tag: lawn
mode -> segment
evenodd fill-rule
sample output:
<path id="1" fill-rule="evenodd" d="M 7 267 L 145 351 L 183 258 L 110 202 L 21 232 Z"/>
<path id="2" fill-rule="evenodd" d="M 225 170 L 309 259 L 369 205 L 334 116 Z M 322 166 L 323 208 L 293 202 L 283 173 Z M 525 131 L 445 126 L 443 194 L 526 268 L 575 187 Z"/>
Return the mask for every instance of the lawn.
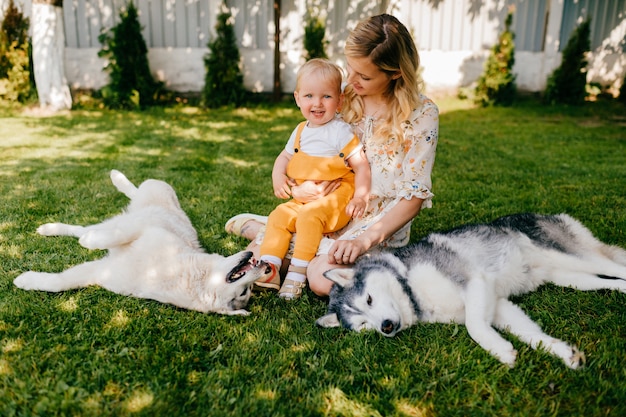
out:
<path id="1" fill-rule="evenodd" d="M 49 220 L 88 225 L 120 212 L 128 200 L 109 183 L 108 170 L 116 168 L 138 183 L 147 178 L 163 179 L 173 186 L 207 250 L 227 255 L 243 249 L 246 241 L 226 234 L 222 227 L 230 216 L 245 211 L 266 214 L 279 202 L 272 195 L 270 175 L 273 161 L 301 116 L 291 101 L 281 105 L 206 111 L 189 106 L 158 108 L 142 112 L 119 112 L 86 108 L 51 117 L 33 117 L 11 108 L 0 108 L 0 285 L 0 416 L 98 415 L 193 416 L 619 416 L 626 415 L 626 294 L 605 291 L 585 293 L 549 286 L 514 300 L 549 333 L 579 346 L 588 356 L 585 367 L 575 372 L 545 352 L 534 351 L 507 335 L 519 351 L 517 366 L 509 370 L 472 341 L 463 326 L 438 324 L 416 326 L 389 340 L 377 334 L 318 328 L 313 322 L 326 311 L 326 301 L 307 293 L 300 301 L 288 303 L 269 293 L 252 297 L 249 317 L 229 317 L 188 311 L 150 301 L 117 296 L 96 287 L 57 294 L 21 291 L 11 281 L 24 270 L 57 271 L 104 254 L 84 249 L 72 238 L 38 236 L 34 229 Z M 582 221 L 604 242 L 626 247 L 626 110 L 618 104 L 602 101 L 578 107 L 546 107 L 529 98 L 510 108 L 478 109 L 454 99 L 442 97 L 439 146 L 434 174 L 434 208 L 420 213 L 411 239 L 468 222 L 485 221 L 514 212 L 568 213 Z"/>

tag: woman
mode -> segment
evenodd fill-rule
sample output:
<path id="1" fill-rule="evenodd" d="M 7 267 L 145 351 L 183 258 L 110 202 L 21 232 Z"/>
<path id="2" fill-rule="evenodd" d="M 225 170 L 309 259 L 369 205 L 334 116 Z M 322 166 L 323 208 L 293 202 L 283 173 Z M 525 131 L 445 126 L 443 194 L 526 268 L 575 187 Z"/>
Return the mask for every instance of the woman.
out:
<path id="1" fill-rule="evenodd" d="M 411 224 L 422 208 L 431 206 L 431 174 L 434 163 L 438 134 L 438 108 L 434 103 L 420 93 L 421 82 L 418 75 L 419 56 L 411 35 L 403 24 L 391 15 L 381 14 L 363 21 L 349 34 L 345 47 L 348 76 L 342 115 L 345 121 L 350 123 L 363 144 L 372 172 L 372 187 L 367 211 L 361 218 L 353 219 L 346 227 L 323 240 L 317 255 L 307 267 L 307 280 L 312 291 L 320 296 L 328 295 L 333 283 L 322 275 L 326 270 L 350 266 L 361 255 L 376 248 L 405 246 L 409 241 Z M 262 240 L 263 217 L 244 214 L 230 219 L 226 225 L 226 230 L 254 240 L 248 248 L 258 254 L 258 242 Z M 301 201 L 311 201 L 330 192 L 337 185 L 329 182 L 319 183 L 308 182 L 291 188 L 292 196 Z"/>

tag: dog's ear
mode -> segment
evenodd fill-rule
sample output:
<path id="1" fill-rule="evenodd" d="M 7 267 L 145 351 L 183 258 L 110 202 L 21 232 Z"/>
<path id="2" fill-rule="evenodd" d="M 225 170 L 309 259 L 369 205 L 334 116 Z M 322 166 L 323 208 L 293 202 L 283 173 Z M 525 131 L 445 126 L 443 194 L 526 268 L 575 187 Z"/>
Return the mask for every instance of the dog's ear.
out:
<path id="1" fill-rule="evenodd" d="M 337 313 L 330 313 L 324 316 L 323 316 L 316 320 L 316 325 L 325 328 L 340 327 L 340 322 L 336 314 Z"/>
<path id="2" fill-rule="evenodd" d="M 354 273 L 354 269 L 339 268 L 335 268 L 337 269 L 332 269 L 325 272 L 323 274 L 326 278 L 332 281 L 336 284 L 342 287 L 345 287 L 353 281 Z"/>

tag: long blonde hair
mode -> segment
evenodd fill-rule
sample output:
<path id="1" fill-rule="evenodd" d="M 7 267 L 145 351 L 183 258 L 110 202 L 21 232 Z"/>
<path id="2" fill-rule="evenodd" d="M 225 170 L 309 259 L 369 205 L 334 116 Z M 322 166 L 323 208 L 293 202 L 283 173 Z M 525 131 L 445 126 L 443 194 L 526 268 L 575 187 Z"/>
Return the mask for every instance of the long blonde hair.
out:
<path id="1" fill-rule="evenodd" d="M 390 77 L 388 89 L 384 94 L 389 110 L 385 121 L 377 127 L 374 136 L 386 141 L 391 135 L 403 140 L 401 125 L 420 104 L 420 95 L 422 82 L 418 72 L 420 63 L 419 55 L 412 37 L 405 26 L 394 16 L 387 14 L 381 14 L 369 18 L 359 23 L 347 38 L 344 50 L 346 57 L 369 57 L 374 65 Z M 344 120 L 350 123 L 357 123 L 364 118 L 364 108 L 363 99 L 348 85 L 345 90 L 345 99 L 342 113 Z M 400 78 L 390 78 L 400 73 Z"/>

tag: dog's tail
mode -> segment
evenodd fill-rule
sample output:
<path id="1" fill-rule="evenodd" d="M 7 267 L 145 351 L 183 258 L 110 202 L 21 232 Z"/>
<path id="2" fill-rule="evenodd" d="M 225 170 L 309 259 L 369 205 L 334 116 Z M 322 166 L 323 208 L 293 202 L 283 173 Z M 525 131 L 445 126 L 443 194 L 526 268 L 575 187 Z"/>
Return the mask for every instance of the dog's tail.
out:
<path id="1" fill-rule="evenodd" d="M 126 176 L 119 171 L 113 169 L 110 173 L 110 177 L 113 184 L 118 190 L 124 194 L 130 199 L 134 197 L 138 189 L 133 183 L 128 180 Z"/>

